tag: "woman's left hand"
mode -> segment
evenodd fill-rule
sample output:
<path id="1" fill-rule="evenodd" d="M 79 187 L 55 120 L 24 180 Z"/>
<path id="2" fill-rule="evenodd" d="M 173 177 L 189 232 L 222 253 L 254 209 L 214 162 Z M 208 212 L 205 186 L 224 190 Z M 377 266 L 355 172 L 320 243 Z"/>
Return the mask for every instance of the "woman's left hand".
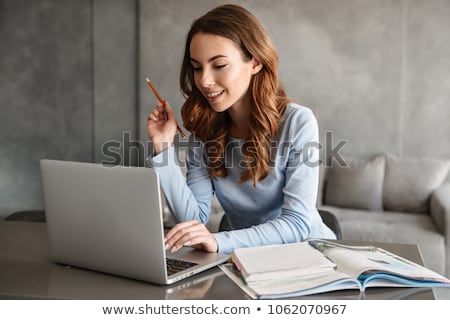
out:
<path id="1" fill-rule="evenodd" d="M 166 249 L 172 252 L 177 251 L 184 246 L 189 246 L 209 252 L 217 252 L 218 246 L 215 238 L 209 231 L 204 224 L 201 223 L 196 220 L 192 220 L 177 224 L 167 233 L 165 239 Z"/>

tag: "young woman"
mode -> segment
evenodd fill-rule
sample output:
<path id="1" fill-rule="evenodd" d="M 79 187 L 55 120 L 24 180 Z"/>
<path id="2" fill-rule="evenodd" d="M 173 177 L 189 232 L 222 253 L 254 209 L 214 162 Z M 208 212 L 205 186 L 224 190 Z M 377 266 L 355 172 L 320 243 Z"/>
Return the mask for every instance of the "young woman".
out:
<path id="1" fill-rule="evenodd" d="M 185 179 L 176 160 L 173 143 L 177 125 L 174 113 L 168 102 L 164 101 L 149 115 L 147 121 L 148 133 L 154 147 L 154 154 L 147 159 L 160 175 L 161 185 L 174 218 L 177 223 L 166 236 L 166 248 L 175 251 L 184 246 L 190 246 L 208 251 L 230 253 L 234 248 L 243 247 L 298 242 L 310 238 L 335 238 L 334 234 L 322 221 L 315 207 L 318 184 L 318 129 L 316 119 L 309 109 L 289 102 L 284 89 L 278 78 L 278 57 L 270 38 L 256 18 L 244 8 L 234 5 L 223 5 L 207 13 L 194 22 L 187 36 L 184 58 L 181 69 L 180 84 L 186 99 L 181 111 L 184 125 L 190 132 L 187 160 L 187 178 Z M 211 234 L 205 226 L 209 216 L 214 192 L 225 211 L 233 230 Z"/>

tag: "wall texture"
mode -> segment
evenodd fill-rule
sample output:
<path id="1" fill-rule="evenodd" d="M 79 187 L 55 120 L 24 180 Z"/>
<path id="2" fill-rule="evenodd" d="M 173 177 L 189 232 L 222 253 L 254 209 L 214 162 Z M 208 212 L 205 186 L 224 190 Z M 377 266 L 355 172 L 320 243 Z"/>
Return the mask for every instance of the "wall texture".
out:
<path id="1" fill-rule="evenodd" d="M 78 1 L 64 0 L 0 0 L 0 219 L 15 211 L 43 208 L 39 160 L 43 158 L 96 162 L 106 158 L 102 151 L 102 145 L 109 140 L 122 141 L 122 132 L 130 132 L 131 137 L 136 136 L 136 91 L 135 86 L 137 43 L 136 38 L 136 1 L 108 0 L 82 0 Z"/>
<path id="2" fill-rule="evenodd" d="M 177 83 L 186 32 L 193 20 L 215 6 L 229 1 L 135 0 L 0 0 L 0 219 L 15 210 L 43 208 L 39 164 L 39 159 L 48 158 L 98 162 L 104 160 L 141 165 L 145 154 L 136 154 L 129 150 L 136 138 L 145 146 L 148 140 L 145 127 L 146 116 L 154 107 L 156 100 L 144 82 L 144 75 L 151 78 L 162 95 L 170 101 L 178 115 L 183 100 Z M 257 16 L 272 36 L 280 56 L 280 76 L 293 100 L 311 108 L 319 120 L 322 143 L 335 144 L 340 140 L 348 140 L 342 154 L 367 156 L 381 151 L 401 156 L 429 156 L 450 158 L 450 18 L 450 0 L 277 0 L 233 1 L 245 6 Z M 111 140 L 123 142 L 125 132 L 130 132 L 125 138 L 125 148 L 117 148 L 122 158 L 110 158 L 104 151 L 104 144 Z M 325 131 L 333 132 L 333 141 L 325 141 Z"/>
<path id="3" fill-rule="evenodd" d="M 92 24 L 93 64 L 93 106 L 95 113 L 94 125 L 95 133 L 95 148 L 94 152 L 95 162 L 106 161 L 119 162 L 105 155 L 104 144 L 110 141 L 123 141 L 123 133 L 129 133 L 130 140 L 137 138 L 137 97 L 136 78 L 138 46 L 137 37 L 137 0 L 94 0 L 92 4 L 93 20 Z M 117 151 L 122 157 L 122 163 L 128 164 L 136 162 L 134 152 L 126 153 L 121 146 Z"/>
<path id="4" fill-rule="evenodd" d="M 269 0 L 235 1 L 243 5 L 257 16 L 272 36 L 280 57 L 280 76 L 293 100 L 311 108 L 319 120 L 322 143 L 325 144 L 325 131 L 332 131 L 334 144 L 341 140 L 349 140 L 342 150 L 342 154 L 366 156 L 379 152 L 386 152 L 401 156 L 433 156 L 450 158 L 450 75 L 450 2 L 445 0 L 347 0 L 343 1 L 325 0 L 280 0 L 275 3 Z M 179 92 L 178 77 L 186 33 L 193 20 L 224 1 L 197 0 L 194 7 L 190 1 L 140 1 L 140 73 L 150 73 L 164 96 L 179 110 L 183 100 Z M 141 120 L 149 112 L 150 98 L 144 90 L 140 92 Z M 146 139 L 145 127 L 140 129 L 141 139 Z"/>
<path id="5" fill-rule="evenodd" d="M 92 67 L 90 29 L 91 14 L 88 1 L 29 1 L 1 0 L 0 5 L 0 104 L 1 111 L 0 126 L 0 215 L 5 215 L 15 210 L 42 207 L 41 185 L 39 167 L 39 160 L 44 157 L 91 161 L 93 148 L 92 133 L 92 86 L 91 73 Z"/>

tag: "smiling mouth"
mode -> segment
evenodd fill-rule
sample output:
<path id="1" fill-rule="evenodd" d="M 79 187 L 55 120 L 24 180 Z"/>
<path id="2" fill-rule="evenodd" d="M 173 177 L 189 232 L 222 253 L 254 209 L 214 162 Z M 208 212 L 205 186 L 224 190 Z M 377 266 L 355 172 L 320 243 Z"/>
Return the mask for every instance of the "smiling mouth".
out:
<path id="1" fill-rule="evenodd" d="M 214 92 L 206 93 L 207 98 L 211 98 L 210 99 L 220 96 L 224 91 L 223 89 L 222 91 L 218 91 Z"/>

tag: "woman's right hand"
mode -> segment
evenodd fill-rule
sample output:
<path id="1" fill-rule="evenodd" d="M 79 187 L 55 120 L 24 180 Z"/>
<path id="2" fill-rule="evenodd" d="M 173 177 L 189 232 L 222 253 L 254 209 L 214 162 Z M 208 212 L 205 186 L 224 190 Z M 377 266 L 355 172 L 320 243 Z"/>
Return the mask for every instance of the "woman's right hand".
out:
<path id="1" fill-rule="evenodd" d="M 173 143 L 177 128 L 177 123 L 175 115 L 172 109 L 167 101 L 164 100 L 157 103 L 157 107 L 148 115 L 147 120 L 147 129 L 149 137 L 152 141 L 155 155 L 160 153 L 172 145 Z"/>
<path id="2" fill-rule="evenodd" d="M 186 246 L 191 246 L 191 247 L 209 252 L 218 252 L 218 245 L 216 240 L 213 234 L 207 229 L 205 225 L 196 220 L 192 220 L 190 221 L 186 221 L 176 224 L 165 236 L 165 246 L 166 250 L 170 250 L 172 253 L 178 251 L 181 247 Z"/>

